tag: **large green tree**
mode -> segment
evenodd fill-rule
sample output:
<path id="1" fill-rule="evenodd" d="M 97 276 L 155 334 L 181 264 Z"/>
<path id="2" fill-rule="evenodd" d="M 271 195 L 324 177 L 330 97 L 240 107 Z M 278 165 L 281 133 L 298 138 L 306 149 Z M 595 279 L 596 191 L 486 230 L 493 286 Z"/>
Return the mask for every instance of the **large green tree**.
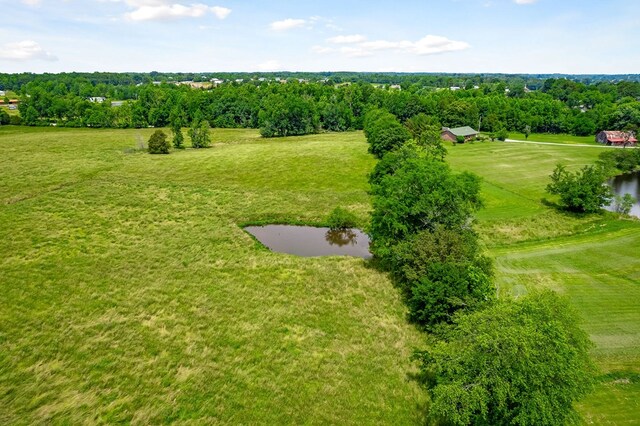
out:
<path id="1" fill-rule="evenodd" d="M 462 229 L 470 226 L 472 215 L 482 204 L 480 197 L 480 178 L 468 172 L 454 174 L 446 163 L 429 157 L 409 158 L 391 174 L 382 177 L 379 183 L 373 187 L 373 210 L 369 232 L 373 240 L 373 253 L 384 257 L 389 248 L 409 236 L 423 230 L 433 231 L 439 226 L 448 229 Z"/>
<path id="2" fill-rule="evenodd" d="M 432 399 L 429 415 L 441 424 L 462 425 L 562 425 L 579 419 L 573 405 L 591 390 L 595 375 L 595 368 L 589 357 L 590 341 L 578 323 L 579 315 L 554 293 L 547 291 L 529 295 L 515 302 L 503 301 L 482 310 L 458 316 L 453 325 L 442 327 L 436 334 L 437 339 L 425 350 L 416 354 L 421 370 L 420 381 L 427 387 Z"/>

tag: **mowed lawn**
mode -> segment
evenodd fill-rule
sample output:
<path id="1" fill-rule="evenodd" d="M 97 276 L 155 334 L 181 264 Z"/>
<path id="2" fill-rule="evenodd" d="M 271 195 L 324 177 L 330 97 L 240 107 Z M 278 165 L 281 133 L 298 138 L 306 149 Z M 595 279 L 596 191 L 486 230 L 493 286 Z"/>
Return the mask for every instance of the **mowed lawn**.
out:
<path id="1" fill-rule="evenodd" d="M 561 162 L 573 169 L 592 163 L 602 150 L 588 147 L 518 144 L 494 142 L 454 146 L 449 149 L 449 160 L 455 169 L 473 171 L 483 177 L 486 208 L 480 213 L 478 226 L 488 247 L 496 262 L 497 284 L 501 294 L 519 295 L 532 288 L 551 288 L 567 296 L 582 316 L 584 327 L 595 344 L 593 356 L 603 373 L 596 391 L 578 406 L 588 424 L 640 424 L 640 220 L 619 220 L 611 214 L 582 216 L 559 213 L 548 205 L 557 201 L 544 192 L 556 162 Z"/>
<path id="2" fill-rule="evenodd" d="M 264 141 L 255 130 L 213 130 L 214 147 L 203 150 L 183 150 L 164 157 L 134 151 L 139 139 L 146 141 L 153 130 L 88 130 L 1 128 L 0 133 L 0 277 L 0 424 L 75 424 L 105 422 L 156 424 L 174 421 L 193 424 L 289 424 L 312 423 L 353 424 L 416 424 L 424 411 L 425 395 L 408 376 L 413 370 L 409 357 L 414 347 L 423 347 L 423 337 L 406 322 L 404 307 L 389 280 L 360 259 L 344 257 L 304 258 L 272 253 L 256 244 L 238 225 L 250 221 L 285 221 L 322 222 L 335 206 L 349 208 L 365 223 L 370 206 L 366 176 L 374 162 L 360 133 L 332 134 Z"/>

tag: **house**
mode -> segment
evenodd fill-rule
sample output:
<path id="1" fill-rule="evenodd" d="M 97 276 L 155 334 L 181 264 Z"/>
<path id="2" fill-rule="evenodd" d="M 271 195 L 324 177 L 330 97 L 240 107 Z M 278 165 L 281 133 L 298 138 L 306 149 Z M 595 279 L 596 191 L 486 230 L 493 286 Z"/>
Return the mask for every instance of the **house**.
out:
<path id="1" fill-rule="evenodd" d="M 634 132 L 612 131 L 602 131 L 596 135 L 596 141 L 603 144 L 607 145 L 620 146 L 633 146 L 637 145 L 637 139 L 633 133 Z"/>
<path id="2" fill-rule="evenodd" d="M 401 85 L 397 84 L 392 84 L 394 85 L 390 85 L 389 88 L 391 90 L 402 90 Z"/>
<path id="3" fill-rule="evenodd" d="M 458 136 L 464 137 L 465 142 L 474 138 L 478 135 L 477 131 L 468 126 L 453 128 L 443 127 L 441 133 L 441 139 L 453 142 L 457 142 Z"/>
<path id="4" fill-rule="evenodd" d="M 90 102 L 95 103 L 102 103 L 107 99 L 104 97 L 90 97 L 89 100 Z"/>

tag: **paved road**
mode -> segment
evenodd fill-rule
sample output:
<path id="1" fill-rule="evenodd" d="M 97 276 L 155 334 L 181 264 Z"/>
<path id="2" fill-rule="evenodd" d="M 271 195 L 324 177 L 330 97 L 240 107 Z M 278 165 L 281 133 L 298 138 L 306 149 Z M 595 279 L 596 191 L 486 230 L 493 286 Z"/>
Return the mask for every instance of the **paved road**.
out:
<path id="1" fill-rule="evenodd" d="M 537 144 L 546 145 L 567 146 L 580 147 L 603 148 L 614 148 L 612 149 L 622 148 L 622 147 L 602 145 L 575 144 L 568 144 L 548 142 L 526 141 L 516 140 L 510 139 L 506 139 L 505 142 L 514 143 Z"/>

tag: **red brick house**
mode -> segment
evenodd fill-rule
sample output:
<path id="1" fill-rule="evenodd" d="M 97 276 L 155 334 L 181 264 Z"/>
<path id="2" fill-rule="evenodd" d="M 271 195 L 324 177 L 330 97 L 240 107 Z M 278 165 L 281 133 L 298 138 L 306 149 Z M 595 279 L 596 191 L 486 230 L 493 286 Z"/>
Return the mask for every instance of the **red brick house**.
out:
<path id="1" fill-rule="evenodd" d="M 443 127 L 441 133 L 441 139 L 453 142 L 457 142 L 458 135 L 464 137 L 464 140 L 467 141 L 474 138 L 478 135 L 478 132 L 468 126 L 453 128 Z"/>
<path id="2" fill-rule="evenodd" d="M 603 144 L 607 145 L 620 146 L 637 146 L 637 139 L 633 133 L 634 132 L 612 131 L 602 131 L 596 135 L 596 141 Z"/>

